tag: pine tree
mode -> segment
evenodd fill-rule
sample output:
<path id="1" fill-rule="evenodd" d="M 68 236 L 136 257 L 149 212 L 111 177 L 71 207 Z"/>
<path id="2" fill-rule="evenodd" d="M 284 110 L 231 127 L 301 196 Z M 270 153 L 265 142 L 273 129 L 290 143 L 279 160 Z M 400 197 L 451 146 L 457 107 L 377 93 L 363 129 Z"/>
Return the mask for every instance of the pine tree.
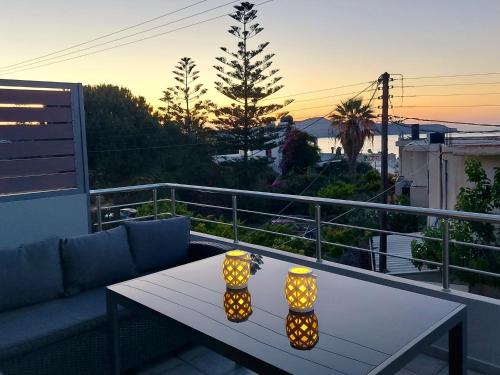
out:
<path id="1" fill-rule="evenodd" d="M 234 7 L 236 11 L 230 15 L 239 25 L 229 27 L 228 32 L 238 39 L 237 48 L 235 52 L 221 46 L 221 50 L 230 57 L 217 57 L 218 64 L 214 66 L 219 80 L 214 84 L 217 90 L 233 102 L 228 106 L 215 109 L 216 118 L 214 122 L 218 128 L 220 137 L 224 143 L 231 145 L 234 149 L 243 150 L 245 163 L 248 159 L 248 152 L 252 150 L 268 149 L 276 146 L 279 142 L 280 135 L 278 130 L 274 125 L 274 121 L 286 113 L 276 113 L 291 102 L 291 99 L 282 104 L 259 104 L 265 99 L 284 87 L 278 82 L 283 78 L 276 75 L 279 69 L 271 69 L 273 54 L 262 54 L 270 42 L 261 43 L 254 49 L 249 49 L 249 40 L 261 33 L 264 29 L 255 21 L 257 14 L 254 5 L 248 2 L 244 2 Z"/>
<path id="2" fill-rule="evenodd" d="M 160 108 L 164 123 L 175 123 L 181 126 L 188 133 L 198 133 L 207 121 L 209 115 L 214 108 L 214 104 L 208 100 L 201 99 L 206 94 L 207 89 L 203 88 L 203 84 L 194 84 L 195 81 L 199 79 L 199 72 L 196 68 L 195 62 L 190 57 L 183 57 L 178 63 L 172 72 L 178 85 L 168 88 L 163 92 L 163 96 L 160 100 L 166 103 L 166 106 Z"/>

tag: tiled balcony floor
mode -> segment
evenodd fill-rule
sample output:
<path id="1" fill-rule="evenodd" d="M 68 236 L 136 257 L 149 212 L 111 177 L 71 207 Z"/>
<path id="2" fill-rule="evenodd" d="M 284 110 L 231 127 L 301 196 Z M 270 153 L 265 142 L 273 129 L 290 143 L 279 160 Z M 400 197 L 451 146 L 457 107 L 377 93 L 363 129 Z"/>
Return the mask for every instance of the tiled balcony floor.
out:
<path id="1" fill-rule="evenodd" d="M 165 361 L 140 372 L 140 375 L 249 375 L 255 373 L 214 352 L 207 348 L 202 346 L 197 346 L 176 353 Z M 443 375 L 448 374 L 447 362 L 422 354 L 417 357 L 403 369 L 396 374 L 399 375 Z M 480 373 L 468 370 L 468 375 L 480 375 Z"/>

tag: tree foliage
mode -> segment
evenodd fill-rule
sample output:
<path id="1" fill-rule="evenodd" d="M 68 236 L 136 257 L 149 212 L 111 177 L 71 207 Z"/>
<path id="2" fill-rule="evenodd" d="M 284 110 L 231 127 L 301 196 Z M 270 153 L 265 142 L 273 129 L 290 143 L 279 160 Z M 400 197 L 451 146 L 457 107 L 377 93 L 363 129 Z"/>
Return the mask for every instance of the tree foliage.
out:
<path id="1" fill-rule="evenodd" d="M 142 176 L 141 171 L 150 170 L 150 163 L 154 163 L 154 158 L 138 149 L 158 144 L 157 140 L 160 130 L 158 126 L 158 121 L 152 109 L 143 97 L 136 97 L 128 89 L 110 85 L 84 86 L 85 109 L 90 180 L 92 186 L 116 185 L 124 181 L 132 183 Z M 169 142 L 175 143 L 181 135 L 173 129 L 169 134 Z"/>
<path id="2" fill-rule="evenodd" d="M 271 68 L 274 54 L 263 54 L 269 42 L 262 43 L 251 50 L 249 41 L 262 32 L 263 28 L 255 21 L 257 14 L 253 4 L 247 2 L 235 6 L 235 12 L 229 16 L 238 23 L 227 31 L 238 40 L 236 51 L 232 51 L 225 47 L 220 47 L 225 56 L 215 58 L 218 63 L 214 66 L 219 80 L 215 84 L 215 88 L 222 94 L 232 101 L 230 105 L 217 108 L 215 112 L 216 118 L 214 122 L 218 127 L 220 136 L 224 143 L 231 144 L 235 150 L 244 150 L 244 160 L 248 160 L 248 151 L 273 148 L 277 145 L 279 136 L 278 129 L 272 124 L 276 119 L 275 114 L 291 101 L 280 104 L 262 103 L 262 101 L 281 89 L 283 85 L 279 84 L 282 78 L 277 75 L 280 70 Z"/>
<path id="3" fill-rule="evenodd" d="M 320 159 L 319 153 L 320 151 L 314 141 L 314 138 L 308 134 L 300 131 L 294 128 L 287 131 L 286 134 L 284 143 L 281 148 L 282 156 L 282 160 L 280 166 L 282 175 L 293 174 L 302 174 L 306 172 L 308 168 L 314 166 Z"/>
<path id="4" fill-rule="evenodd" d="M 455 207 L 458 210 L 480 213 L 489 213 L 500 208 L 500 201 L 497 196 L 500 188 L 500 169 L 496 168 L 493 182 L 488 177 L 479 160 L 473 159 L 467 159 L 465 165 L 465 170 L 469 183 L 473 186 L 460 188 Z M 450 243 L 450 263 L 454 265 L 493 272 L 497 272 L 500 268 L 500 252 L 458 244 Z M 500 246 L 500 229 L 488 223 L 482 222 L 470 222 L 455 220 L 450 220 L 450 238 L 458 241 L 496 246 Z M 412 241 L 412 257 L 439 262 L 442 262 L 442 249 L 440 241 L 424 240 L 422 242 Z M 479 283 L 500 286 L 499 278 L 490 277 L 462 271 L 452 272 L 456 278 L 472 285 Z M 424 235 L 435 238 L 442 238 L 443 225 L 441 221 L 437 227 L 429 227 L 424 230 Z M 420 262 L 414 262 L 420 270 L 424 265 Z M 431 269 L 437 267 L 426 265 Z"/>
<path id="5" fill-rule="evenodd" d="M 344 150 L 344 152 L 348 159 L 350 172 L 353 177 L 356 173 L 356 160 L 367 139 L 373 140 L 374 133 L 372 128 L 374 115 L 373 110 L 369 104 L 364 104 L 362 98 L 351 98 L 337 105 L 334 113 L 331 117 L 332 122 L 332 126 L 337 127 L 338 130 L 336 138 L 340 140 Z"/>
<path id="6" fill-rule="evenodd" d="M 197 184 L 213 184 L 215 165 L 212 159 L 213 145 L 208 141 L 202 142 L 191 135 L 182 133 L 180 127 L 170 126 L 161 126 L 159 117 L 143 97 L 133 95 L 128 89 L 110 85 L 84 86 L 84 94 L 90 183 L 93 188 L 104 187 L 112 187 L 144 183 L 172 181 Z"/>
<path id="7" fill-rule="evenodd" d="M 201 83 L 196 83 L 200 76 L 195 63 L 190 57 L 183 57 L 179 61 L 172 72 L 177 85 L 168 88 L 163 92 L 163 96 L 161 99 L 166 105 L 159 108 L 162 115 L 163 124 L 175 123 L 182 127 L 187 133 L 199 133 L 208 120 L 208 116 L 214 110 L 214 103 L 209 100 L 202 100 L 207 91 Z"/>

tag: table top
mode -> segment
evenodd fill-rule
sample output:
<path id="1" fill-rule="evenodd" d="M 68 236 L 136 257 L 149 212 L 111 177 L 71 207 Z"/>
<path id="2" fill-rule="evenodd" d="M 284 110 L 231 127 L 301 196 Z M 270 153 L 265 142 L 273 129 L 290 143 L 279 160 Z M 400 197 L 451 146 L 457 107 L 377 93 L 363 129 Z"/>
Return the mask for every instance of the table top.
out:
<path id="1" fill-rule="evenodd" d="M 463 308 L 461 304 L 364 281 L 316 269 L 318 294 L 314 309 L 314 317 L 309 314 L 309 319 L 301 320 L 301 316 L 290 312 L 284 296 L 284 284 L 288 270 L 294 264 L 263 256 L 260 268 L 250 278 L 247 291 L 251 296 L 252 313 L 246 321 L 236 323 L 229 320 L 224 306 L 225 284 L 222 275 L 223 254 L 114 285 L 107 288 L 124 297 L 180 322 L 200 332 L 287 372 L 292 373 L 339 374 L 366 374 L 385 361 L 440 322 L 454 316 Z M 310 350 L 299 350 L 293 347 L 286 331 L 287 316 L 289 323 L 300 322 L 306 332 L 314 331 L 314 320 L 317 324 L 318 342 Z M 247 294 L 241 295 L 236 298 L 248 298 Z"/>

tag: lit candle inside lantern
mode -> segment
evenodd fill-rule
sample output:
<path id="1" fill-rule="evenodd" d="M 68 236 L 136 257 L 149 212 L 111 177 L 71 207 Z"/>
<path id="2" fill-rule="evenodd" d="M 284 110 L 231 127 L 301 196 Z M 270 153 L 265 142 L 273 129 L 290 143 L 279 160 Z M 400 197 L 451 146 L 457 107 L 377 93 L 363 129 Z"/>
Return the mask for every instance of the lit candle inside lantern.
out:
<path id="1" fill-rule="evenodd" d="M 291 311 L 300 312 L 305 312 L 312 311 L 314 307 L 314 303 L 317 297 L 317 286 L 316 282 L 317 277 L 312 273 L 312 269 L 304 267 L 293 267 L 289 269 L 285 285 L 285 297 Z"/>
<path id="2" fill-rule="evenodd" d="M 224 308 L 228 320 L 234 322 L 242 322 L 248 319 L 252 313 L 251 300 L 251 295 L 247 288 L 234 290 L 235 289 L 227 289 L 224 295 Z"/>
<path id="3" fill-rule="evenodd" d="M 316 315 L 314 312 L 300 313 L 290 311 L 286 319 L 286 333 L 292 347 L 301 350 L 310 350 L 316 345 L 319 339 L 318 328 L 318 320 Z"/>
<path id="4" fill-rule="evenodd" d="M 250 276 L 250 257 L 248 253 L 244 251 L 240 250 L 234 250 L 226 252 L 225 257 L 223 264 L 223 277 L 226 283 L 226 286 L 231 289 L 241 289 L 246 287 Z"/>

